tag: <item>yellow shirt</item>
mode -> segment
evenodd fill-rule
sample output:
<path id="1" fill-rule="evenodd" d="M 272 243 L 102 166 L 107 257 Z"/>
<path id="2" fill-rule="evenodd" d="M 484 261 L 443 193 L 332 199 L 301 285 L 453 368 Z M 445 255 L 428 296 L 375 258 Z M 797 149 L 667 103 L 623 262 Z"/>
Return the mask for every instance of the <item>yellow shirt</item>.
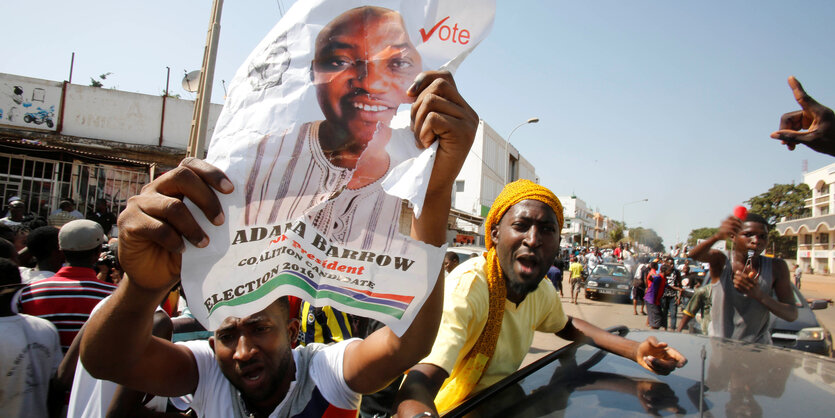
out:
<path id="1" fill-rule="evenodd" d="M 487 321 L 489 294 L 485 268 L 486 259 L 482 256 L 467 260 L 446 277 L 443 314 L 437 337 L 430 354 L 420 362 L 436 365 L 451 374 L 474 345 Z M 474 391 L 480 391 L 516 371 L 529 351 L 535 331 L 554 333 L 559 331 L 568 323 L 556 290 L 548 280 L 542 280 L 536 290 L 528 295 L 519 306 L 505 299 L 505 311 L 495 352 Z"/>
<path id="2" fill-rule="evenodd" d="M 569 267 L 570 275 L 571 278 L 578 278 L 582 276 L 583 266 L 582 264 L 577 262 L 572 262 Z"/>

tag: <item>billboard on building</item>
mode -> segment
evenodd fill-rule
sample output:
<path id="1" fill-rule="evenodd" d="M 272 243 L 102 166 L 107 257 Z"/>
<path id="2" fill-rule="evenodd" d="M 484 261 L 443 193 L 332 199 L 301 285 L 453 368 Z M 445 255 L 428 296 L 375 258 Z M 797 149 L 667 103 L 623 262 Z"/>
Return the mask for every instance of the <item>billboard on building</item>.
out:
<path id="1" fill-rule="evenodd" d="M 0 74 L 0 125 L 4 125 L 32 129 L 39 129 L 53 131 L 57 130 L 58 115 L 61 97 L 62 83 L 36 79 L 6 74 Z"/>

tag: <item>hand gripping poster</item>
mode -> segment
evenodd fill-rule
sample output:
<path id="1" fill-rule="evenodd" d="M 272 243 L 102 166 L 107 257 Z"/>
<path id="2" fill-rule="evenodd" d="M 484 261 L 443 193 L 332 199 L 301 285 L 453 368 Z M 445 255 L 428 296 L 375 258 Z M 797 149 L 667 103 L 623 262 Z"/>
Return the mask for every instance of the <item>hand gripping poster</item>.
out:
<path id="1" fill-rule="evenodd" d="M 411 101 L 406 91 L 421 71 L 444 69 L 451 71 L 485 38 L 492 25 L 496 4 L 491 0 L 412 0 L 388 1 L 314 0 L 297 2 L 259 44 L 235 74 L 208 150 L 207 161 L 223 170 L 236 186 L 232 195 L 217 194 L 225 210 L 226 222 L 218 227 L 197 216 L 212 242 L 204 249 L 189 247 L 183 257 L 182 279 L 192 314 L 209 329 L 215 329 L 228 316 L 244 317 L 263 309 L 281 295 L 295 295 L 317 306 L 329 305 L 345 312 L 379 320 L 402 336 L 435 284 L 445 250 L 409 238 L 408 220 L 420 214 L 437 144 L 421 150 L 409 126 Z"/>

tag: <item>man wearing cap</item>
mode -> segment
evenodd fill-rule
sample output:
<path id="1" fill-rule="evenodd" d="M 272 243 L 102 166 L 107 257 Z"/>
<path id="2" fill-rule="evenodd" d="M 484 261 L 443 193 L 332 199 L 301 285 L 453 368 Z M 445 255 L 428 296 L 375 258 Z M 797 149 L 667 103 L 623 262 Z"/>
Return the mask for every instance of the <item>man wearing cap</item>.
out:
<path id="1" fill-rule="evenodd" d="M 21 225 L 25 220 L 25 204 L 20 198 L 15 196 L 10 199 L 8 207 L 9 209 L 9 215 L 3 218 L 0 218 L 0 222 L 11 227 Z"/>
<path id="2" fill-rule="evenodd" d="M 606 350 L 633 360 L 654 373 L 666 374 L 686 363 L 686 359 L 677 351 L 651 337 L 640 343 L 613 335 L 580 319 L 566 316 L 553 286 L 542 280 L 559 249 L 563 210 L 560 202 L 549 189 L 526 180 L 519 180 L 505 186 L 488 213 L 485 225 L 488 252 L 483 256 L 465 262 L 446 278 L 443 315 L 431 354 L 409 371 L 395 405 L 399 416 L 433 416 L 436 411 L 447 411 L 471 395 L 489 386 L 516 371 L 530 348 L 535 331 L 552 332 L 567 340 L 587 340 Z"/>
<path id="3" fill-rule="evenodd" d="M 81 327 L 87 320 L 92 310 L 99 301 L 112 293 L 116 286 L 96 279 L 95 265 L 105 239 L 103 230 L 98 223 L 88 220 L 75 220 L 65 224 L 61 229 L 58 236 L 59 246 L 64 255 L 68 265 L 60 268 L 53 277 L 33 282 L 22 290 L 17 304 L 19 312 L 50 320 L 59 331 L 62 350 L 66 352 Z"/>
<path id="4" fill-rule="evenodd" d="M 59 208 L 51 213 L 47 219 L 49 225 L 59 228 L 71 221 L 79 219 L 83 219 L 83 215 L 75 209 L 75 205 L 73 200 L 66 198 L 59 203 Z"/>

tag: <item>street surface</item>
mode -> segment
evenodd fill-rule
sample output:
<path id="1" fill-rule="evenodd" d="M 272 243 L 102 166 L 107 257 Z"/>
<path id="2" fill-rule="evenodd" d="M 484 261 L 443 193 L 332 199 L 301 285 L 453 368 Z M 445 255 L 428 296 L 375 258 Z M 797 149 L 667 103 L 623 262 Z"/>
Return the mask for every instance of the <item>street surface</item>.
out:
<path id="1" fill-rule="evenodd" d="M 624 325 L 631 329 L 648 329 L 646 322 L 646 316 L 640 314 L 640 306 L 638 309 L 639 315 L 634 316 L 631 302 L 613 300 L 609 299 L 595 300 L 585 299 L 582 291 L 579 297 L 577 306 L 571 303 L 568 290 L 564 290 L 565 297 L 561 298 L 562 305 L 567 315 L 583 319 L 603 329 L 618 325 Z M 801 293 L 807 298 L 835 299 L 835 276 L 810 275 L 806 274 L 802 277 Z M 530 350 L 523 362 L 521 368 L 551 352 L 568 344 L 568 342 L 552 334 L 541 333 L 537 332 Z M 814 311 L 820 323 L 831 332 L 835 331 L 835 305 L 831 305 L 826 309 Z M 568 275 L 566 274 L 563 283 L 564 289 L 568 289 Z M 681 314 L 679 309 L 679 318 Z"/>

